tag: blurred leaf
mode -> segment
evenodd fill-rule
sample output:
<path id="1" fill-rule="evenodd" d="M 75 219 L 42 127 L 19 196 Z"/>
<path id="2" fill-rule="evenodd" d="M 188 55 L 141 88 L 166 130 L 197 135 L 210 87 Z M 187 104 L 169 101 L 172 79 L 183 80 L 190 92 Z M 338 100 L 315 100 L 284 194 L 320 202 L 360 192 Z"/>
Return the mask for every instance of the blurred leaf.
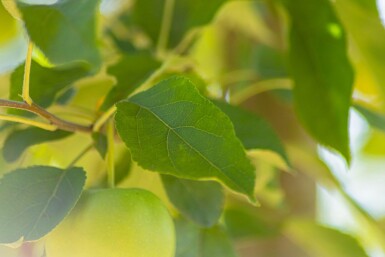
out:
<path id="1" fill-rule="evenodd" d="M 258 75 L 264 79 L 287 77 L 287 69 L 284 57 L 284 55 L 276 49 L 263 45 L 256 45 L 254 53 L 254 65 Z"/>
<path id="2" fill-rule="evenodd" d="M 231 242 L 228 237 L 226 233 L 222 228 L 218 226 L 208 229 L 200 229 L 192 223 L 190 223 L 182 219 L 178 219 L 175 221 L 177 240 L 176 252 L 175 257 L 236 257 L 237 255 L 234 250 Z"/>
<path id="3" fill-rule="evenodd" d="M 99 9 L 99 0 L 80 0 L 76 1 L 66 0 L 60 0 L 56 3 L 51 5 L 31 5 L 18 1 L 17 3 L 22 15 L 26 28 L 31 39 L 45 54 L 49 61 L 57 65 L 78 61 L 84 61 L 92 65 L 95 70 L 99 67 L 101 61 L 97 47 L 96 37 L 97 25 L 96 15 Z"/>
<path id="4" fill-rule="evenodd" d="M 181 40 L 186 33 L 186 32 L 195 27 L 204 25 L 210 22 L 221 5 L 227 1 L 225 0 L 212 0 L 208 1 L 202 0 L 195 0 L 193 1 L 175 1 L 171 27 L 170 29 L 169 44 L 170 48 L 176 46 Z M 130 20 L 133 24 L 142 28 L 148 35 L 155 44 L 157 43 L 161 27 L 165 0 L 160 0 L 156 1 L 136 1 L 132 10 L 132 20 Z"/>
<path id="5" fill-rule="evenodd" d="M 53 167 L 43 166 L 28 167 L 30 168 L 19 169 L 5 175 L 0 181 L 0 205 L 3 209 L 0 213 L 0 243 L 12 243 L 17 241 L 22 238 L 25 241 L 31 241 L 39 239 L 49 232 L 66 216 L 76 203 L 82 191 L 83 186 L 85 182 L 85 172 L 80 168 L 72 168 L 64 170 Z"/>
<path id="6" fill-rule="evenodd" d="M 288 158 L 284 148 L 280 140 L 273 129 L 268 122 L 263 119 L 256 114 L 242 109 L 224 102 L 218 101 L 213 101 L 222 111 L 228 115 L 232 122 L 234 126 L 237 137 L 240 139 L 246 149 L 263 149 L 270 150 L 279 154 L 284 161 L 289 164 Z"/>
<path id="7" fill-rule="evenodd" d="M 364 107 L 357 104 L 355 104 L 354 107 L 357 111 L 363 115 L 363 116 L 371 126 L 380 130 L 383 132 L 385 132 L 385 116 L 379 113 L 374 112 L 369 109 Z"/>
<path id="8" fill-rule="evenodd" d="M 143 168 L 188 179 L 217 178 L 233 190 L 246 195 L 254 200 L 254 169 L 247 158 L 242 145 L 235 135 L 231 122 L 225 114 L 220 111 L 217 107 L 205 98 L 201 96 L 190 80 L 182 77 L 174 77 L 163 81 L 149 89 L 117 104 L 117 111 L 115 118 L 117 131 L 130 150 L 134 160 L 138 162 Z"/>
<path id="9" fill-rule="evenodd" d="M 328 0 L 305 1 L 297 0 L 287 0 L 287 6 L 292 23 L 290 35 L 290 70 L 295 83 L 294 94 L 296 109 L 301 120 L 312 136 L 322 144 L 338 150 L 349 163 L 350 157 L 348 130 L 348 120 L 353 81 L 353 72 L 346 53 L 346 43 L 344 31 L 333 11 L 331 4 Z"/>
<path id="10" fill-rule="evenodd" d="M 92 132 L 92 137 L 94 145 L 94 146 L 102 158 L 103 160 L 106 156 L 107 150 L 107 139 L 106 135 L 103 134 L 99 132 L 94 132 L 93 134 Z"/>
<path id="11" fill-rule="evenodd" d="M 115 184 L 117 185 L 125 179 L 130 173 L 132 166 L 131 154 L 127 148 L 124 148 L 123 152 L 119 155 L 118 156 L 116 161 L 115 162 Z"/>
<path id="12" fill-rule="evenodd" d="M 7 137 L 4 143 L 3 148 L 3 156 L 7 162 L 11 162 L 15 161 L 20 158 L 24 151 L 31 146 L 43 143 L 62 139 L 71 135 L 72 133 L 64 131 L 49 131 L 34 127 L 27 127 L 29 128 L 14 131 Z"/>
<path id="13" fill-rule="evenodd" d="M 109 74 L 115 77 L 117 82 L 115 86 L 111 89 L 106 98 L 101 108 L 104 110 L 108 109 L 110 107 L 120 100 L 124 99 L 130 94 L 139 86 L 160 66 L 160 62 L 154 59 L 150 52 L 140 52 L 135 54 L 127 55 L 123 56 L 119 61 L 119 62 L 109 67 L 107 71 Z"/>
<path id="14" fill-rule="evenodd" d="M 8 42 L 16 36 L 18 32 L 18 28 L 16 20 L 12 17 L 4 7 L 2 2 L 0 2 L 0 25 L 1 29 L 0 38 L 0 46 L 3 44 Z"/>
<path id="15" fill-rule="evenodd" d="M 176 177 L 166 175 L 162 175 L 162 181 L 170 200 L 177 209 L 186 217 L 200 225 L 206 227 L 212 227 L 217 221 L 221 214 L 224 202 L 224 196 L 221 185 L 213 181 L 196 181 L 176 178 Z"/>
<path id="16" fill-rule="evenodd" d="M 224 213 L 224 218 L 227 230 L 228 230 L 230 235 L 236 239 L 241 239 L 254 237 L 259 238 L 265 238 L 275 236 L 279 234 L 280 230 L 280 224 L 281 220 L 272 220 L 272 214 L 262 213 L 261 207 L 252 209 L 249 206 L 245 207 L 237 206 L 233 206 L 226 209 Z"/>
<path id="17" fill-rule="evenodd" d="M 336 9 L 340 18 L 348 32 L 350 33 L 360 53 L 360 56 L 363 60 L 365 66 L 368 67 L 368 71 L 371 73 L 379 87 L 385 90 L 383 83 L 385 79 L 385 75 L 382 68 L 385 63 L 385 32 L 377 6 L 377 2 L 374 0 L 368 0 L 364 1 L 360 0 L 338 0 L 334 1 Z"/>
<path id="18" fill-rule="evenodd" d="M 286 235 L 297 244 L 307 251 L 310 256 L 319 257 L 344 257 L 342 256 L 351 257 L 366 257 L 368 256 L 356 239 L 349 235 L 334 229 L 317 224 L 314 221 L 298 219 L 293 219 L 288 222 L 284 228 Z"/>
<path id="19" fill-rule="evenodd" d="M 62 91 L 68 88 L 75 81 L 87 75 L 87 70 L 81 66 L 47 68 L 40 65 L 36 62 L 32 62 L 30 78 L 30 95 L 34 102 L 43 107 L 49 107 L 54 101 L 56 96 Z M 10 99 L 15 100 L 21 100 L 23 81 L 24 65 L 21 65 L 13 72 L 11 76 L 10 95 Z M 19 110 L 12 110 L 11 113 L 21 114 Z"/>

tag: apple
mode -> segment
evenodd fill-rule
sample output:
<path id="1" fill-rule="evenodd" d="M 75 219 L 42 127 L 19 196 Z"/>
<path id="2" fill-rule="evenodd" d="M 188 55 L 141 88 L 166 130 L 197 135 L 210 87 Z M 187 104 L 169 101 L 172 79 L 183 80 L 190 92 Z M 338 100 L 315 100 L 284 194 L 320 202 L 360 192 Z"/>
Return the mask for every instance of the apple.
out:
<path id="1" fill-rule="evenodd" d="M 51 232 L 47 235 L 46 250 L 47 257 L 161 257 L 173 257 L 175 250 L 175 233 L 173 221 L 165 206 L 153 193 L 142 189 L 99 189 L 84 192 L 78 203 L 70 215 Z"/>

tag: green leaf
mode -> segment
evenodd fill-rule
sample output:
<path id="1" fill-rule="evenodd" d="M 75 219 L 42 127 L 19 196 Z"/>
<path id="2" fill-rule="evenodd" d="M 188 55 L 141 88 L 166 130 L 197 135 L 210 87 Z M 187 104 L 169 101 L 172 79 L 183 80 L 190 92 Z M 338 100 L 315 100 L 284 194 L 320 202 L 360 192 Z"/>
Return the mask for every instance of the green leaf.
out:
<path id="1" fill-rule="evenodd" d="M 363 115 L 363 116 L 371 126 L 380 130 L 383 132 L 385 132 L 385 116 L 382 114 L 372 111 L 369 109 L 364 107 L 357 104 L 355 104 L 354 107 L 357 111 Z"/>
<path id="2" fill-rule="evenodd" d="M 358 49 L 360 59 L 362 59 L 364 65 L 368 68 L 368 72 L 373 75 L 376 83 L 379 87 L 385 90 L 384 84 L 385 76 L 383 69 L 385 62 L 385 32 L 377 6 L 377 2 L 374 0 L 361 1 L 363 0 L 339 0 L 332 2 L 335 3 L 336 10 L 341 20 L 354 41 L 355 45 Z"/>
<path id="3" fill-rule="evenodd" d="M 42 66 L 36 62 L 32 62 L 30 76 L 30 95 L 34 102 L 45 108 L 50 106 L 54 101 L 56 96 L 65 89 L 68 89 L 71 84 L 77 80 L 87 75 L 88 72 L 84 66 L 63 67 L 47 68 Z M 23 83 L 24 65 L 21 65 L 13 72 L 11 76 L 10 95 L 10 99 L 15 100 L 21 100 Z M 11 113 L 20 114 L 20 111 L 16 110 L 12 110 Z"/>
<path id="4" fill-rule="evenodd" d="M 254 199 L 253 189 L 255 177 L 254 168 L 246 156 L 242 144 L 236 137 L 230 119 L 208 100 L 201 96 L 191 81 L 182 77 L 175 77 L 163 81 L 151 88 L 117 104 L 117 112 L 115 118 L 117 131 L 124 142 L 131 151 L 134 160 L 138 162 L 143 168 L 188 179 L 214 178 L 218 179 L 235 191 L 245 194 Z"/>
<path id="5" fill-rule="evenodd" d="M 177 237 L 176 252 L 175 257 L 235 257 L 237 256 L 231 242 L 228 237 L 226 233 L 220 226 L 216 226 L 212 228 L 208 229 L 201 229 L 193 224 L 186 221 L 182 219 L 178 219 L 175 221 L 176 233 Z"/>
<path id="6" fill-rule="evenodd" d="M 204 227 L 210 227 L 214 225 L 219 218 L 223 208 L 224 202 L 224 197 L 222 187 L 217 182 L 211 181 L 196 181 L 176 178 L 176 177 L 166 175 L 162 175 L 162 181 L 167 193 L 168 197 L 175 207 L 186 217 L 191 219 L 191 220 Z"/>
<path id="7" fill-rule="evenodd" d="M 99 10 L 99 0 L 80 0 L 76 1 L 66 0 L 60 0 L 56 3 L 51 5 L 31 5 L 17 1 L 18 8 L 21 12 L 26 28 L 31 39 L 42 51 L 45 54 L 49 61 L 57 65 L 71 62 L 84 61 L 94 66 L 95 70 L 100 64 L 100 58 L 97 46 L 96 32 L 97 30 L 96 25 L 97 20 L 96 15 Z"/>
<path id="8" fill-rule="evenodd" d="M 269 123 L 262 118 L 255 114 L 224 102 L 220 101 L 213 101 L 224 113 L 228 115 L 232 122 L 234 126 L 237 137 L 240 139 L 246 149 L 250 150 L 253 149 L 261 149 L 270 150 L 279 154 L 286 163 L 289 163 L 288 157 L 282 144 L 278 136 Z"/>
<path id="9" fill-rule="evenodd" d="M 195 0 L 193 1 L 175 1 L 174 8 L 172 15 L 172 20 L 169 39 L 171 48 L 172 47 L 176 46 L 181 40 L 187 31 L 195 27 L 202 26 L 210 22 L 221 5 L 227 1 L 225 0 L 212 0 L 208 1 L 204 0 Z M 163 14 L 163 10 L 166 0 L 162 0 L 160 1 L 136 1 L 132 10 L 131 22 L 135 25 L 141 27 L 147 34 L 151 38 L 153 43 L 156 44 L 159 37 L 162 21 Z"/>
<path id="10" fill-rule="evenodd" d="M 23 153 L 28 147 L 46 142 L 63 139 L 63 138 L 67 137 L 73 133 L 62 131 L 47 131 L 39 128 L 33 127 L 29 127 L 29 128 L 17 130 L 12 132 L 6 139 L 3 146 L 3 157 L 7 162 L 11 162 L 15 161 L 20 158 Z"/>
<path id="11" fill-rule="evenodd" d="M 307 1 L 297 0 L 287 0 L 287 6 L 292 23 L 290 34 L 290 64 L 291 74 L 295 82 L 294 95 L 296 110 L 303 124 L 314 138 L 322 144 L 333 148 L 340 152 L 350 162 L 350 154 L 348 132 L 348 119 L 353 83 L 353 71 L 347 56 L 344 30 L 335 15 L 330 2 L 326 0 Z"/>
<path id="12" fill-rule="evenodd" d="M 117 84 L 111 89 L 102 105 L 102 109 L 107 109 L 119 101 L 126 98 L 130 94 L 143 82 L 159 67 L 161 63 L 155 59 L 149 52 L 138 52 L 138 53 L 123 56 L 117 63 L 109 67 L 107 71 L 108 73 L 116 78 Z"/>
<path id="13" fill-rule="evenodd" d="M 19 169 L 5 175 L 0 181 L 0 204 L 1 208 L 0 217 L 0 243 L 12 243 L 17 241 L 22 238 L 25 241 L 31 241 L 39 239 L 52 230 L 70 211 L 78 200 L 85 182 L 85 172 L 80 168 L 72 168 L 65 170 L 53 167 L 43 166 L 28 167 L 30 168 Z"/>
<path id="14" fill-rule="evenodd" d="M 279 224 L 280 226 L 280 222 L 271 218 L 274 215 L 263 213 L 260 206 L 258 209 L 251 209 L 247 207 L 236 206 L 232 206 L 225 210 L 224 218 L 226 225 L 227 230 L 231 236 L 237 239 L 254 238 L 266 238 L 278 235 L 280 231 Z"/>
<path id="15" fill-rule="evenodd" d="M 347 234 L 345 234 L 337 230 L 317 224 L 313 221 L 300 219 L 291 219 L 286 225 L 284 229 L 287 236 L 302 248 L 308 252 L 309 256 L 320 257 L 339 257 L 343 256 L 356 257 L 366 257 L 368 256 L 356 239 Z"/>
<path id="16" fill-rule="evenodd" d="M 106 155 L 107 151 L 107 139 L 106 135 L 103 134 L 98 132 L 96 132 L 92 134 L 92 138 L 93 140 L 94 146 L 102 158 L 104 159 Z"/>
<path id="17" fill-rule="evenodd" d="M 16 36 L 18 32 L 18 28 L 17 24 L 16 19 L 13 18 L 4 7 L 2 2 L 0 2 L 0 27 L 4 28 L 0 34 L 0 46 L 4 44 L 9 42 L 11 40 Z"/>

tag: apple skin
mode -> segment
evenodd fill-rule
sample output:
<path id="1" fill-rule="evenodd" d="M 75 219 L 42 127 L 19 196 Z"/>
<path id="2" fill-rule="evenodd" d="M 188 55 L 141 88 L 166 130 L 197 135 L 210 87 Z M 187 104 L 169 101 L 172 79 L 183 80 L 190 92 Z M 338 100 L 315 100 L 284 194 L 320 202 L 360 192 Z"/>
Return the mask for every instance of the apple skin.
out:
<path id="1" fill-rule="evenodd" d="M 74 209 L 67 218 L 54 229 L 51 233 L 47 235 L 46 248 L 47 257 L 162 257 L 174 257 L 175 251 L 175 231 L 172 219 L 163 203 L 151 192 L 141 189 L 100 189 L 85 192 Z"/>

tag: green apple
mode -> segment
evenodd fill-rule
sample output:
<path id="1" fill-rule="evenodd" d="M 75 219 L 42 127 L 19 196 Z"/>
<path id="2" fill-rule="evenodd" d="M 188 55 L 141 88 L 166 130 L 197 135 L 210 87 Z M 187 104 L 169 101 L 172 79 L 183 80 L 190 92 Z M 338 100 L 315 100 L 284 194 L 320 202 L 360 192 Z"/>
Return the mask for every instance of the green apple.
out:
<path id="1" fill-rule="evenodd" d="M 172 219 L 163 203 L 152 193 L 142 189 L 99 189 L 85 192 L 72 212 L 64 221 L 47 236 L 46 247 L 47 257 L 173 257 L 175 250 L 175 233 Z"/>

